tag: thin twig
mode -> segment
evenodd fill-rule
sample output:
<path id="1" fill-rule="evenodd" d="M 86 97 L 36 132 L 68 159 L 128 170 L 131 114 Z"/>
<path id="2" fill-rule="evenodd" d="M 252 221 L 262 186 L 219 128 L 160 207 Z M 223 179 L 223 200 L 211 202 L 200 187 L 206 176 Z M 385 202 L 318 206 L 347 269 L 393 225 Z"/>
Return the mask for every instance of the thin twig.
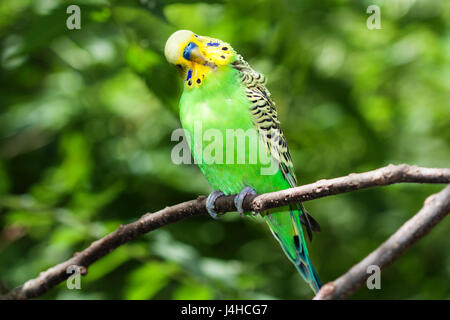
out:
<path id="1" fill-rule="evenodd" d="M 70 259 L 43 272 L 36 278 L 28 281 L 23 285 L 0 297 L 0 299 L 26 299 L 39 297 L 70 276 L 66 271 L 69 266 L 73 265 L 80 266 L 83 274 L 87 274 L 87 267 L 121 245 L 130 241 L 148 232 L 189 217 L 207 214 L 205 203 L 205 196 L 196 199 L 165 208 L 155 213 L 147 213 L 138 220 L 132 223 L 120 226 L 117 230 L 94 242 L 87 248 Z M 379 169 L 359 174 L 351 174 L 347 176 L 328 180 L 321 180 L 315 183 L 285 190 L 254 196 L 246 196 L 243 205 L 244 210 L 258 212 L 292 203 L 307 201 L 323 197 L 370 187 L 406 182 L 423 183 L 450 183 L 450 169 L 426 168 L 404 165 L 391 165 Z M 236 210 L 234 203 L 234 195 L 219 198 L 216 202 L 216 212 L 224 213 Z"/>
<path id="2" fill-rule="evenodd" d="M 374 251 L 344 274 L 334 281 L 325 284 L 317 294 L 314 299 L 318 300 L 333 299 L 344 299 L 353 293 L 364 284 L 370 275 L 367 271 L 369 266 L 373 265 L 378 266 L 381 270 L 388 266 L 406 251 L 413 244 L 430 232 L 430 230 L 450 212 L 450 184 L 442 191 L 427 198 L 421 210 L 414 216 L 400 227 L 393 235 Z"/>

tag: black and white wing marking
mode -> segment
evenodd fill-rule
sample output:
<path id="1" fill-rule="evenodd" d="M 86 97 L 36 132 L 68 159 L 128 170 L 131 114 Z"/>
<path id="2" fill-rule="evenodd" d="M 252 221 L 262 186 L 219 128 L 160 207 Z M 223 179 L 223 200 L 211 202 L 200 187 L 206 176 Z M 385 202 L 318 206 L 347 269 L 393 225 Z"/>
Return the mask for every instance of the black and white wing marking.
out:
<path id="1" fill-rule="evenodd" d="M 234 68 L 239 71 L 241 81 L 245 87 L 247 98 L 251 101 L 251 105 L 250 111 L 252 115 L 254 123 L 258 130 L 259 136 L 265 146 L 266 145 L 272 157 L 276 160 L 283 175 L 291 187 L 297 186 L 297 181 L 294 170 L 292 160 L 286 140 L 280 126 L 275 105 L 270 93 L 265 86 L 266 82 L 265 76 L 253 70 L 247 62 L 243 59 L 241 55 L 238 55 L 236 60 L 233 64 Z M 301 203 L 299 203 L 298 207 L 301 213 L 299 217 L 303 225 L 305 225 L 310 240 L 312 240 L 312 231 L 320 232 L 320 226 L 318 222 L 310 216 Z"/>
<path id="2" fill-rule="evenodd" d="M 286 140 L 281 129 L 276 110 L 275 103 L 271 98 L 270 93 L 265 86 L 266 80 L 265 76 L 253 70 L 247 62 L 239 55 L 233 64 L 234 68 L 238 70 L 242 82 L 245 87 L 247 97 L 251 102 L 252 106 L 250 109 L 255 126 L 257 127 L 260 138 L 267 147 L 271 155 L 278 163 L 280 169 L 291 187 L 295 187 L 297 183 L 291 157 Z"/>

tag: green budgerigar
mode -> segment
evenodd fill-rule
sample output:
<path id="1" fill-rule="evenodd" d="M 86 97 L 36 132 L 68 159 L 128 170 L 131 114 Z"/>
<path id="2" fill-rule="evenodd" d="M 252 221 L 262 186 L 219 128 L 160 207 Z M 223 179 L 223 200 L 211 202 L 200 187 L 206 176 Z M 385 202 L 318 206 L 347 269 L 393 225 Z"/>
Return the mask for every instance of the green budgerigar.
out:
<path id="1" fill-rule="evenodd" d="M 280 127 L 274 103 L 265 85 L 265 77 L 251 68 L 249 64 L 228 44 L 218 39 L 199 35 L 187 30 L 180 30 L 170 36 L 165 47 L 165 56 L 169 63 L 175 65 L 183 79 L 184 90 L 180 100 L 180 118 L 182 126 L 185 131 L 193 157 L 214 191 L 207 197 L 207 209 L 211 216 L 216 219 L 214 204 L 217 198 L 223 195 L 238 194 L 234 201 L 239 212 L 243 215 L 242 204 L 244 197 L 251 193 L 267 193 L 296 186 L 296 178 L 287 144 Z M 261 214 L 288 257 L 316 293 L 321 285 L 317 274 L 309 257 L 302 229 L 303 224 L 310 239 L 312 232 L 321 230 L 318 224 L 306 211 L 301 203 L 269 210 Z M 209 138 L 221 136 L 225 139 L 231 137 L 230 132 L 239 133 L 233 136 L 234 141 L 224 141 L 221 148 L 211 152 L 209 144 L 195 141 L 196 131 L 200 128 L 204 134 L 209 133 Z M 257 140 L 252 140 L 250 134 L 245 137 L 244 150 L 238 149 L 239 134 L 251 132 L 256 132 Z M 252 155 L 251 150 L 258 150 L 256 158 Z M 264 160 L 267 155 L 270 163 Z M 274 166 L 274 170 L 267 169 Z"/>

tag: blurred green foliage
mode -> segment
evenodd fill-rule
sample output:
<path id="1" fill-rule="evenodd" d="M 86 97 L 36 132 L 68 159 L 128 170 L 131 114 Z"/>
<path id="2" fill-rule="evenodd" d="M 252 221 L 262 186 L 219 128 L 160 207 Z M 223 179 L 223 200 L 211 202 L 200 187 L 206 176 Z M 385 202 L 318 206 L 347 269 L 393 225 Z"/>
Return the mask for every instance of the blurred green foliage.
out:
<path id="1" fill-rule="evenodd" d="M 371 169 L 393 162 L 432 167 L 450 167 L 450 2 L 443 0 L 366 1 L 332 0 L 232 1 L 94 0 L 76 1 L 81 8 L 81 30 L 66 29 L 68 1 L 46 0 L 1 0 L 0 7 L 0 285 L 4 290 L 13 288 L 47 268 L 66 259 L 124 223 L 137 219 L 140 215 L 208 193 L 210 189 L 197 167 L 171 163 L 171 132 L 180 126 L 176 109 L 182 86 L 174 69 L 163 58 L 164 41 L 178 28 L 227 40 L 258 71 L 266 73 L 301 184 Z M 206 217 L 193 218 L 157 230 L 116 250 L 93 265 L 82 281 L 82 290 L 68 290 L 64 282 L 42 297 L 49 299 L 119 299 L 204 299 L 311 298 L 312 294 L 259 218 L 240 219 L 235 213 L 218 222 Z M 374 249 L 421 207 L 425 198 L 443 186 L 415 185 L 396 185 L 329 197 L 305 204 L 323 227 L 309 246 L 312 258 L 323 282 L 336 278 Z M 394 298 L 450 298 L 450 219 L 446 220 L 390 267 L 382 272 L 382 290 L 361 289 L 353 298 L 387 299 Z M 381 6 L 381 30 L 368 30 L 366 8 L 373 3 Z"/>

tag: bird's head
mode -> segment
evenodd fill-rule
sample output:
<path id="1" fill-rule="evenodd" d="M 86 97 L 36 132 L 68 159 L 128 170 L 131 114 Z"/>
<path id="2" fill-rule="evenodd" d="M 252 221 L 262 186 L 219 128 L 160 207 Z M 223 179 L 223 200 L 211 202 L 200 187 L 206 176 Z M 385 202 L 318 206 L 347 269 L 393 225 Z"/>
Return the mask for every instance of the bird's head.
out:
<path id="1" fill-rule="evenodd" d="M 236 54 L 230 45 L 220 40 L 204 36 L 200 36 L 188 30 L 179 30 L 172 34 L 167 41 L 165 47 L 165 56 L 168 62 L 176 66 L 180 74 L 184 79 L 186 87 L 191 88 L 201 86 L 208 74 L 216 72 L 221 68 L 229 64 L 235 60 Z"/>

